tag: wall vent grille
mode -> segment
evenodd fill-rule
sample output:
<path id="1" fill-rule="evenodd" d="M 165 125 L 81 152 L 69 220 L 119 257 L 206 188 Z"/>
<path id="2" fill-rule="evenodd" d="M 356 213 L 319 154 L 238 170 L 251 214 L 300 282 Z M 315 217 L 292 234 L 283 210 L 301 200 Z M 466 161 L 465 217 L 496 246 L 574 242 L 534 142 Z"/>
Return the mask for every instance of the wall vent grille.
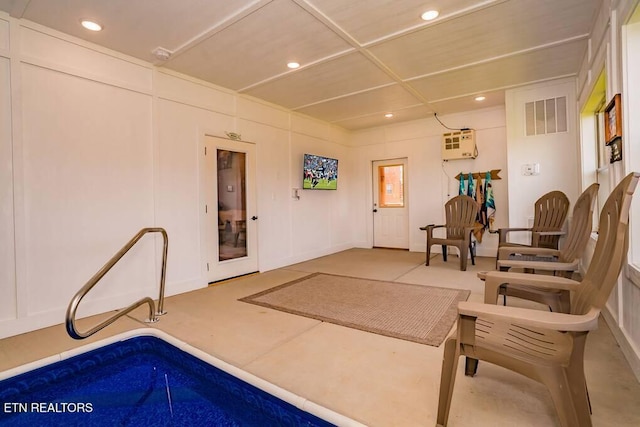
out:
<path id="1" fill-rule="evenodd" d="M 531 136 L 558 133 L 567 131 L 567 101 L 565 96 L 562 97 L 552 98 L 525 103 L 525 123 L 526 135 Z"/>

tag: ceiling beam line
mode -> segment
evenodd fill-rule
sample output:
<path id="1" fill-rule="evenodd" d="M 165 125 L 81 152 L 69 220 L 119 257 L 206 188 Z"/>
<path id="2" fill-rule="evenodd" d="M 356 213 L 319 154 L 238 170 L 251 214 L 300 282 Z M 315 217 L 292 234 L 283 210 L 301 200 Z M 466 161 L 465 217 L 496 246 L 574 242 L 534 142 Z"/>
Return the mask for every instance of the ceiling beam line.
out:
<path id="1" fill-rule="evenodd" d="M 324 57 L 312 62 L 306 64 L 302 64 L 299 68 L 286 71 L 276 75 L 242 88 L 237 90 L 238 93 L 244 93 L 255 88 L 265 84 L 273 82 L 290 75 L 294 73 L 297 73 L 307 68 L 313 67 L 313 66 L 332 61 L 340 58 L 355 52 L 356 51 L 352 48 Z"/>
<path id="2" fill-rule="evenodd" d="M 436 100 L 428 100 L 417 90 L 412 86 L 411 82 L 430 77 L 497 61 L 582 40 L 588 39 L 589 34 L 583 34 L 517 51 L 438 71 L 408 78 L 403 78 L 397 74 L 367 48 L 423 29 L 428 26 L 439 24 L 503 3 L 509 0 L 489 0 L 448 15 L 432 23 L 426 23 L 400 31 L 364 44 L 359 43 L 357 39 L 350 34 L 334 21 L 306 0 L 291 0 L 296 4 L 350 45 L 352 49 L 348 49 L 339 53 L 325 57 L 304 65 L 298 69 L 285 72 L 243 88 L 237 92 L 245 93 L 255 88 L 284 78 L 292 74 L 317 65 L 325 63 L 355 52 L 360 53 L 395 82 L 342 95 L 290 108 L 294 111 L 360 94 L 374 91 L 381 88 L 397 84 L 409 93 L 431 111 L 436 111 L 434 103 L 448 100 L 461 99 L 476 94 L 467 94 Z M 490 88 L 483 91 L 503 90 L 506 88 Z M 354 117 L 358 118 L 371 116 L 367 115 Z"/>
<path id="3" fill-rule="evenodd" d="M 331 123 L 338 123 L 344 121 L 357 119 L 369 117 L 375 117 L 388 112 L 385 110 L 383 111 L 379 111 L 372 113 L 368 113 L 350 117 L 345 119 L 338 119 L 329 122 Z M 420 103 L 421 104 L 415 104 L 399 108 L 394 111 L 400 112 L 418 107 L 424 106 Z"/>
<path id="4" fill-rule="evenodd" d="M 575 78 L 577 75 L 577 73 L 569 73 L 566 74 L 548 77 L 514 84 L 491 88 L 453 96 L 444 98 L 436 99 L 432 100 L 433 103 L 443 102 L 448 101 L 467 98 L 474 96 L 480 93 L 487 93 L 495 91 L 502 91 L 507 90 L 514 89 L 525 86 L 543 83 L 566 78 Z"/>
<path id="5" fill-rule="evenodd" d="M 457 10 L 447 15 L 442 15 L 432 21 L 425 21 L 422 23 L 400 30 L 362 44 L 362 47 L 367 49 L 392 40 L 409 35 L 422 30 L 428 27 L 434 27 L 479 11 L 488 8 L 496 6 L 510 0 L 488 0 L 473 5 L 463 9 Z"/>
<path id="6" fill-rule="evenodd" d="M 312 5 L 306 0 L 291 0 L 326 26 L 338 36 L 348 43 L 364 56 L 379 69 L 385 73 L 394 81 L 418 100 L 424 104 L 428 108 L 433 110 L 429 103 L 430 102 L 409 84 L 404 82 L 398 75 L 381 61 L 374 54 L 364 47 L 350 34 L 322 12 Z"/>
<path id="7" fill-rule="evenodd" d="M 365 89 L 358 91 L 351 92 L 346 94 L 324 99 L 323 100 L 307 104 L 291 108 L 294 111 L 317 105 L 324 103 L 342 99 L 361 94 L 374 91 L 380 89 L 396 85 L 396 82 L 393 82 Z"/>
<path id="8" fill-rule="evenodd" d="M 405 82 L 410 82 L 425 78 L 431 77 L 480 65 L 486 64 L 500 60 L 514 57 L 538 51 L 560 46 L 578 41 L 588 40 L 590 36 L 588 33 L 579 35 L 556 41 L 504 54 L 468 63 L 458 66 L 440 70 L 433 72 L 408 78 L 403 80 Z"/>
<path id="9" fill-rule="evenodd" d="M 539 79 L 511 85 L 507 85 L 482 91 L 481 92 L 485 93 L 496 91 L 515 89 L 519 87 L 543 83 L 566 78 L 576 78 L 577 72 L 568 74 Z M 377 112 L 375 113 L 369 113 L 361 115 L 353 116 L 330 121 L 329 122 L 335 124 L 346 121 L 370 117 L 375 117 L 383 112 Z M 445 98 L 433 100 L 430 102 L 436 103 L 468 98 L 475 95 L 480 92 L 474 92 L 472 93 L 467 93 Z M 398 109 L 395 111 L 401 111 L 420 106 L 423 104 L 416 104 Z M 321 103 L 323 101 L 313 104 L 313 105 Z"/>
<path id="10" fill-rule="evenodd" d="M 274 0 L 257 0 L 242 9 L 234 15 L 220 22 L 215 24 L 194 37 L 185 42 L 173 50 L 170 50 L 171 54 L 169 59 L 161 62 L 161 65 L 167 64 L 177 57 L 182 54 L 218 33 L 226 29 L 266 6 Z"/>

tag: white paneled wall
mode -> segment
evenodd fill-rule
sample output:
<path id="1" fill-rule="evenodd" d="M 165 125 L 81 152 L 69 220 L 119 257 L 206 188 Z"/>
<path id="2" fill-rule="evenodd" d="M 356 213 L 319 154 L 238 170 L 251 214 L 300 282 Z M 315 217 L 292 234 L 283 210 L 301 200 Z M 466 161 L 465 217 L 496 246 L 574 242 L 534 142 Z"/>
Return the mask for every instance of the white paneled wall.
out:
<path id="1" fill-rule="evenodd" d="M 549 191 L 562 190 L 573 204 L 580 194 L 579 183 L 579 143 L 576 121 L 576 112 L 574 106 L 576 102 L 575 79 L 567 79 L 563 81 L 549 82 L 506 91 L 506 105 L 508 129 L 509 199 L 510 203 L 509 220 L 509 227 L 527 227 L 529 219 L 533 217 L 533 205 L 538 198 Z M 526 137 L 525 126 L 525 103 L 557 97 L 566 97 L 568 131 Z M 537 175 L 525 175 L 522 170 L 525 164 L 539 163 L 541 172 Z"/>
<path id="2" fill-rule="evenodd" d="M 640 311 L 636 308 L 640 306 L 640 190 L 637 188 L 632 205 L 631 224 L 631 250 L 627 275 L 623 275 L 622 282 L 620 286 L 624 303 L 621 324 L 621 328 L 625 337 L 631 344 L 628 352 L 636 355 L 634 367 L 638 378 L 640 379 Z M 624 88 L 626 101 L 623 105 L 623 111 L 627 111 L 625 117 L 638 117 L 640 113 L 640 8 L 636 10 L 634 23 L 625 28 L 626 43 L 624 46 L 625 54 L 623 62 L 624 70 Z M 625 120 L 625 130 L 626 138 L 623 150 L 626 154 L 625 160 L 627 167 L 627 171 L 640 171 L 640 121 L 635 119 Z"/>
<path id="3" fill-rule="evenodd" d="M 82 76 L 94 80 L 137 91 L 147 92 L 151 91 L 152 74 L 149 66 L 137 60 L 126 60 L 121 56 L 113 56 L 107 51 L 103 49 L 97 50 L 93 47 L 86 46 L 62 39 L 53 37 L 36 29 L 22 26 L 19 37 L 19 41 L 21 60 L 27 63 L 34 63 L 44 68 L 49 68 L 74 75 Z"/>
<path id="4" fill-rule="evenodd" d="M 8 21 L 0 18 L 0 53 L 8 53 L 10 47 L 9 42 L 10 38 L 9 33 L 10 26 Z"/>
<path id="5" fill-rule="evenodd" d="M 405 157 L 409 159 L 408 169 L 409 236 L 409 248 L 413 251 L 426 251 L 426 235 L 419 228 L 428 224 L 440 224 L 444 222 L 444 205 L 448 199 L 458 194 L 458 182 L 454 177 L 460 173 L 479 172 L 501 169 L 500 176 L 504 179 L 493 181 L 497 210 L 495 227 L 506 227 L 508 219 L 506 137 L 505 112 L 503 108 L 489 108 L 467 113 L 439 117 L 449 127 L 466 127 L 475 129 L 479 156 L 475 159 L 454 160 L 443 162 L 441 156 L 442 134 L 448 131 L 433 118 L 412 121 L 384 127 L 354 132 L 351 140 L 354 146 L 353 165 L 354 182 L 357 187 L 353 192 L 354 198 L 352 202 L 356 217 L 364 219 L 354 224 L 354 241 L 357 246 L 371 247 L 373 222 L 372 205 L 372 161 Z M 482 243 L 477 247 L 480 256 L 494 256 L 497 248 L 497 237 L 485 232 Z"/>
<path id="6" fill-rule="evenodd" d="M 233 117 L 167 99 L 159 99 L 156 111 L 157 125 L 157 179 L 155 191 L 156 197 L 156 225 L 166 228 L 170 241 L 167 272 L 167 291 L 172 294 L 202 286 L 202 263 L 204 255 L 201 251 L 200 214 L 200 177 L 198 162 L 201 151 L 202 140 L 207 129 L 231 129 L 233 125 Z"/>
<path id="7" fill-rule="evenodd" d="M 73 294 L 141 228 L 151 226 L 166 227 L 170 239 L 166 290 L 169 295 L 207 286 L 204 276 L 200 158 L 205 134 L 225 137 L 225 132 L 236 132 L 257 145 L 259 237 L 259 269 L 264 271 L 351 247 L 350 174 L 348 168 L 349 147 L 343 145 L 348 133 L 329 125 L 173 72 L 155 70 L 153 66 L 28 22 L 15 20 L 0 14 L 0 152 L 3 165 L 0 175 L 0 245 L 0 338 L 63 322 L 66 307 Z M 159 265 L 158 237 L 146 236 L 109 274 L 81 304 L 80 316 L 124 307 L 140 296 L 156 294 Z M 299 202 L 291 197 L 293 187 L 301 187 L 302 154 L 308 151 L 341 159 L 341 190 L 305 194 Z"/>
<path id="8" fill-rule="evenodd" d="M 9 59 L 0 56 L 0 207 L 0 322 L 4 319 L 13 319 L 16 315 L 15 260 L 13 210 L 13 170 L 11 136 L 11 101 L 10 78 L 10 64 Z M 2 23 L 7 21 L 0 20 L 0 34 L 2 34 Z M 2 44 L 2 36 L 0 36 L 0 47 Z"/>
<path id="9" fill-rule="evenodd" d="M 623 100 L 623 161 L 612 164 L 599 174 L 609 181 L 604 183 L 613 189 L 628 172 L 640 170 L 636 152 L 640 146 L 637 139 L 638 121 L 633 119 L 637 114 L 640 96 L 638 73 L 640 57 L 637 53 L 640 46 L 640 32 L 636 18 L 635 24 L 626 26 L 627 21 L 638 4 L 637 0 L 604 1 L 595 21 L 589 43 L 591 47 L 578 77 L 579 85 L 578 110 L 582 110 L 595 85 L 595 80 L 604 69 L 606 76 L 606 97 L 608 101 L 617 93 L 621 93 Z M 636 267 L 628 265 L 621 274 L 617 287 L 613 289 L 603 314 L 636 376 L 640 381 L 640 319 L 637 308 L 640 304 L 640 275 L 635 276 L 636 284 L 631 278 L 633 272 L 637 272 L 640 248 L 640 216 L 638 212 L 639 203 L 637 190 L 632 204 L 631 221 L 630 263 L 636 263 Z M 590 150 L 593 145 L 593 139 L 589 137 L 593 130 L 584 128 L 592 123 L 588 120 L 582 120 L 584 150 Z M 593 171 L 587 168 L 583 173 L 583 187 L 589 185 Z M 595 238 L 586 249 L 585 260 L 591 259 L 595 245 Z M 627 40 L 621 39 L 624 32 Z"/>
<path id="10" fill-rule="evenodd" d="M 238 115 L 242 117 L 238 122 L 238 127 L 241 131 L 242 137 L 249 141 L 261 141 L 257 146 L 257 156 L 259 160 L 257 167 L 257 175 L 259 179 L 259 190 L 257 194 L 259 235 L 258 244 L 259 261 L 261 269 L 268 270 L 281 267 L 287 264 L 293 254 L 291 226 L 293 208 L 290 170 L 291 160 L 289 155 L 290 149 L 290 142 L 289 131 L 279 126 L 272 126 L 262 123 L 269 117 L 275 125 L 286 126 L 288 122 L 288 117 L 284 112 L 272 109 L 259 103 L 240 98 Z M 262 116 L 262 111 L 268 114 Z"/>
<path id="11" fill-rule="evenodd" d="M 153 222 L 153 175 L 151 129 L 151 100 L 150 96 L 47 69 L 26 64 L 21 68 L 23 113 L 22 121 L 24 212 L 24 240 L 26 251 L 24 284 L 27 288 L 28 313 L 33 314 L 58 310 L 67 304 L 80 285 L 90 277 L 138 230 Z M 143 290 L 153 287 L 153 251 L 146 251 L 145 256 L 127 258 L 86 301 L 132 292 L 132 287 L 118 278 L 121 273 Z"/>
<path id="12" fill-rule="evenodd" d="M 349 211 L 350 205 L 350 188 L 353 184 L 347 167 L 342 167 L 349 155 L 347 147 L 325 141 L 315 137 L 299 133 L 292 133 L 290 174 L 291 178 L 291 188 L 301 188 L 303 180 L 302 167 L 304 154 L 308 153 L 339 159 L 338 191 L 308 190 L 299 190 L 300 200 L 293 200 L 292 209 L 291 233 L 292 239 L 292 262 L 298 262 L 304 259 L 325 255 L 332 252 L 331 248 L 337 248 L 346 249 L 352 247 L 352 234 L 350 228 L 352 221 Z"/>

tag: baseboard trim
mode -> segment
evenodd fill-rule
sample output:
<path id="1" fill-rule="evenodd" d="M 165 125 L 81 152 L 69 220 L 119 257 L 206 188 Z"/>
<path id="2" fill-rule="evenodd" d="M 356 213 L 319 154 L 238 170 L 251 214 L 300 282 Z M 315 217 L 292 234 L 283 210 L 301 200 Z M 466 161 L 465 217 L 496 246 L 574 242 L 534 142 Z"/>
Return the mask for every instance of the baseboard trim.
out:
<path id="1" fill-rule="evenodd" d="M 602 315 L 612 333 L 622 352 L 630 366 L 638 382 L 640 382 L 640 350 L 638 350 L 628 338 L 626 332 L 618 326 L 617 322 L 607 308 L 602 311 Z"/>

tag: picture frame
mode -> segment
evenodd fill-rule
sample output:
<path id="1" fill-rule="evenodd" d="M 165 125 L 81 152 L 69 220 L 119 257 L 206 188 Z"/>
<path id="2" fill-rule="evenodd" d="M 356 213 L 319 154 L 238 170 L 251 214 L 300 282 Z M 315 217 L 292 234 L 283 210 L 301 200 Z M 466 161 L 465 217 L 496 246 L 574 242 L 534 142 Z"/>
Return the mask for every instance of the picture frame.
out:
<path id="1" fill-rule="evenodd" d="M 604 120 L 605 142 L 607 146 L 611 145 L 615 140 L 622 137 L 622 121 L 621 98 L 621 94 L 616 94 L 606 107 L 604 111 Z"/>
<path id="2" fill-rule="evenodd" d="M 610 157 L 610 163 L 614 163 L 622 160 L 622 146 L 621 141 L 622 141 L 620 137 L 615 137 L 609 146 L 611 148 Z"/>

